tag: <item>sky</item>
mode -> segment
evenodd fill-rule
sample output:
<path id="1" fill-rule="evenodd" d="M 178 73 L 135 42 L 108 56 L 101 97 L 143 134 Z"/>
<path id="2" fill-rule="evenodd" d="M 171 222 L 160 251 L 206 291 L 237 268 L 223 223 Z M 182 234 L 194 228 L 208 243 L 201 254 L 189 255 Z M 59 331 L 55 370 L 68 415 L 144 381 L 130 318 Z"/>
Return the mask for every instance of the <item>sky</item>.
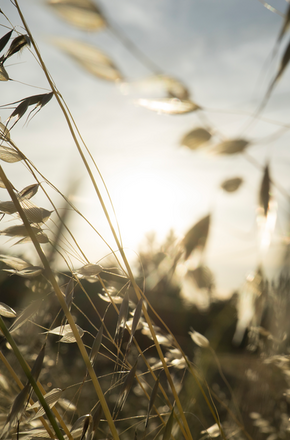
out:
<path id="1" fill-rule="evenodd" d="M 172 228 L 180 240 L 193 224 L 207 214 L 212 213 L 212 223 L 206 251 L 206 262 L 215 274 L 218 295 L 225 296 L 241 285 L 249 272 L 255 270 L 261 259 L 269 272 L 274 274 L 281 265 L 289 211 L 288 201 L 274 187 L 272 191 L 278 211 L 275 233 L 268 249 L 261 252 L 257 228 L 257 199 L 263 172 L 240 154 L 228 157 L 211 155 L 208 148 L 192 151 L 180 145 L 181 138 L 189 131 L 206 123 L 226 138 L 244 137 L 252 142 L 247 151 L 262 168 L 269 162 L 272 179 L 289 192 L 289 135 L 288 130 L 271 141 L 271 137 L 281 126 L 261 121 L 249 125 L 250 117 L 261 101 L 277 69 L 289 35 L 285 36 L 278 54 L 272 62 L 270 56 L 283 22 L 281 15 L 270 10 L 257 0 L 107 0 L 98 2 L 112 27 L 126 36 L 165 74 L 178 79 L 189 89 L 191 98 L 205 111 L 174 116 L 154 113 L 137 105 L 136 99 L 152 97 L 162 92 L 141 88 L 139 82 L 153 75 L 149 68 L 132 55 L 115 33 L 108 29 L 97 32 L 87 32 L 75 28 L 65 22 L 43 1 L 27 0 L 21 3 L 22 10 L 50 73 L 67 104 L 101 172 L 111 195 L 128 257 L 133 261 L 145 242 L 145 235 L 154 230 L 160 245 Z M 116 247 L 84 168 L 81 164 L 57 102 L 53 100 L 27 124 L 21 119 L 13 129 L 12 138 L 16 144 L 48 179 L 66 194 L 72 181 L 78 187 L 71 199 L 112 247 Z M 68 37 L 96 46 L 112 59 L 123 75 L 125 84 L 116 84 L 99 79 L 87 73 L 52 44 L 55 37 Z M 15 55 L 6 66 L 12 80 L 1 84 L 1 104 L 6 104 L 31 95 L 48 92 L 49 88 L 43 73 L 30 51 L 23 51 L 19 56 Z M 264 118 L 288 124 L 289 73 L 286 69 L 263 113 Z M 98 261 L 109 252 L 95 232 L 80 220 L 71 221 L 70 226 L 91 263 Z M 17 190 L 33 182 L 21 164 L 5 164 L 4 168 Z M 243 177 L 244 183 L 236 193 L 229 194 L 220 189 L 220 183 L 230 177 Z M 17 30 L 21 31 L 19 18 L 11 3 L 7 2 L 3 10 Z M 40 193 L 34 199 L 36 204 L 50 210 L 49 202 Z M 287 2 L 279 0 L 271 3 L 281 13 L 285 12 Z M 12 110 L 0 109 L 1 119 L 5 121 Z M 61 206 L 61 201 L 53 191 L 49 190 L 53 199 Z M 10 246 L 12 242 L 2 237 L 1 245 Z M 1 190 L 0 199 L 7 200 L 6 190 Z M 46 225 L 52 228 L 54 216 Z M 23 248 L 19 245 L 13 248 L 21 252 Z M 3 228 L 10 224 L 3 220 Z M 2 35 L 8 31 L 2 26 Z M 218 142 L 214 137 L 212 147 Z M 2 17 L 1 24 L 8 24 Z"/>

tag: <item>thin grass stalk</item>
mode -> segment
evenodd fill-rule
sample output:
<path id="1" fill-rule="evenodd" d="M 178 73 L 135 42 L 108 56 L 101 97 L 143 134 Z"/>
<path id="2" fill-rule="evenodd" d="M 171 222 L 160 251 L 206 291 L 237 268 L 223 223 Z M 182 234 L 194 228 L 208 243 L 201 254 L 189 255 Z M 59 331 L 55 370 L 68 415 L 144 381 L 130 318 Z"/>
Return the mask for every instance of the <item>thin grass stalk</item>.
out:
<path id="1" fill-rule="evenodd" d="M 65 440 L 60 429 L 49 406 L 45 400 L 35 380 L 31 374 L 31 372 L 18 347 L 10 333 L 7 328 L 1 316 L 0 317 L 0 328 L 6 339 L 11 346 L 15 355 L 20 363 L 21 367 L 28 379 L 33 388 L 35 393 L 44 409 L 51 424 L 55 432 L 55 433 L 59 440 Z"/>
<path id="2" fill-rule="evenodd" d="M 67 306 L 62 293 L 59 287 L 45 255 L 32 230 L 30 225 L 16 196 L 13 191 L 12 187 L 1 166 L 0 167 L 0 177 L 2 180 L 26 228 L 36 250 L 43 265 L 45 270 L 45 275 L 50 282 L 57 296 L 61 306 L 71 327 L 80 351 L 93 383 L 97 394 L 104 412 L 104 414 L 108 422 L 112 435 L 115 440 L 119 440 L 119 438 L 105 398 L 93 368 L 91 364 L 86 350 L 77 330 L 74 320 Z"/>

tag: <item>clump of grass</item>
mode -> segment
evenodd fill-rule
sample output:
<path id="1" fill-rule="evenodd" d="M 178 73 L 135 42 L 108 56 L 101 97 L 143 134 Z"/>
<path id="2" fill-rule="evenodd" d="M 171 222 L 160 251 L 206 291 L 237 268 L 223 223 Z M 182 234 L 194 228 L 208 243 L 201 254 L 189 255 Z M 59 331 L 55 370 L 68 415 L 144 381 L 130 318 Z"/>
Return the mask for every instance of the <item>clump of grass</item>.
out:
<path id="1" fill-rule="evenodd" d="M 22 162 L 34 182 L 18 191 L 0 165 L 0 186 L 7 189 L 10 199 L 0 203 L 1 216 L 16 219 L 17 223 L 2 230 L 1 235 L 17 238 L 18 243 L 32 242 L 38 261 L 37 265 L 18 256 L 0 255 L 3 271 L 23 278 L 29 293 L 22 303 L 22 310 L 16 312 L 6 303 L 0 303 L 0 327 L 2 335 L 0 390 L 2 396 L 0 425 L 2 438 L 47 438 L 91 440 L 95 438 L 183 438 L 187 440 L 209 437 L 252 439 L 246 417 L 250 418 L 259 435 L 268 435 L 268 440 L 282 438 L 290 431 L 286 421 L 286 405 L 280 400 L 282 411 L 270 421 L 264 418 L 258 408 L 246 407 L 238 379 L 231 369 L 232 361 L 227 364 L 216 352 L 217 335 L 208 338 L 195 329 L 190 330 L 192 351 L 195 343 L 195 363 L 183 348 L 170 326 L 157 314 L 157 306 L 134 275 L 124 250 L 112 201 L 97 165 L 82 137 L 67 105 L 49 73 L 17 0 L 15 5 L 23 24 L 24 34 L 14 36 L 12 28 L 0 40 L 0 79 L 4 82 L 10 80 L 6 61 L 22 49 L 31 47 L 50 88 L 49 92 L 25 97 L 9 104 L 13 109 L 5 124 L 0 125 L 0 159 L 7 163 Z M 55 191 L 74 214 L 83 218 L 88 227 L 93 227 L 69 200 L 37 168 L 11 139 L 11 134 L 19 120 L 28 114 L 27 120 L 35 116 L 53 99 L 57 101 L 75 145 L 108 223 L 117 251 L 108 245 L 112 264 L 106 265 L 89 261 L 67 224 L 67 220 L 46 190 L 47 186 Z M 240 344 L 247 334 L 249 352 L 258 354 L 266 367 L 274 365 L 283 384 L 286 402 L 288 398 L 288 331 L 286 323 L 282 330 L 278 323 L 286 319 L 285 310 L 288 304 L 284 279 L 280 278 L 278 286 L 269 286 L 259 268 L 246 282 L 245 290 L 237 302 L 238 320 L 233 340 Z M 207 122 L 202 105 L 192 102 L 187 86 L 159 71 L 104 15 L 90 0 L 77 0 L 70 2 L 55 0 L 50 3 L 61 16 L 79 27 L 94 30 L 107 27 L 140 59 L 151 68 L 154 78 L 165 89 L 166 97 L 153 99 L 139 99 L 138 104 L 151 110 L 172 115 L 194 112 L 200 112 L 206 126 L 196 128 L 182 138 L 181 143 L 192 150 L 206 147 L 216 132 Z M 181 286 L 186 283 L 211 292 L 214 286 L 213 277 L 204 262 L 204 253 L 212 228 L 212 213 L 208 213 L 191 227 L 179 244 L 169 240 L 166 251 L 149 257 L 152 271 L 144 276 L 154 276 L 157 282 L 150 284 L 153 290 L 164 280 L 165 289 L 178 279 Z M 95 75 L 114 82 L 120 81 L 123 77 L 113 61 L 94 47 L 75 44 L 73 52 L 71 44 L 58 42 L 59 46 Z M 262 177 L 258 195 L 261 219 L 266 222 L 271 210 L 271 188 L 275 185 L 268 164 L 262 167 Z M 249 139 L 239 137 L 231 139 L 220 139 L 212 149 L 212 154 L 227 155 L 246 154 L 251 144 Z M 225 192 L 235 192 L 244 181 L 239 177 L 225 179 L 220 186 Z M 31 201 L 38 191 L 43 191 L 49 206 L 39 207 Z M 53 259 L 57 252 L 68 267 L 62 274 L 53 266 Z M 284 54 L 281 67 L 270 88 L 267 97 L 286 67 L 289 58 Z M 258 384 L 255 367 L 240 370 Z M 267 328 L 262 327 L 267 306 L 272 309 Z M 80 267 L 74 268 L 69 254 L 79 255 Z M 49 227 L 51 217 L 59 228 L 55 234 Z M 138 330 L 146 337 L 147 346 L 140 340 Z M 279 41 L 284 36 L 284 25 Z"/>

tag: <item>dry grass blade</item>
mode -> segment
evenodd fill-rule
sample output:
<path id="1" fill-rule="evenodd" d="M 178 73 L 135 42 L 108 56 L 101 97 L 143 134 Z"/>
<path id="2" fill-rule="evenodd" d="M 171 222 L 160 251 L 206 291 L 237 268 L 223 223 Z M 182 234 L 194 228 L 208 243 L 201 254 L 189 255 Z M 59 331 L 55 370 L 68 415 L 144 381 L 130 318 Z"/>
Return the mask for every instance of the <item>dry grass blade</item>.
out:
<path id="1" fill-rule="evenodd" d="M 121 339 L 122 341 L 123 334 L 127 319 L 128 319 L 129 307 L 129 296 L 127 291 L 122 302 L 120 309 L 116 326 L 115 335 L 115 339 L 118 343 Z"/>
<path id="2" fill-rule="evenodd" d="M 94 363 L 98 353 L 99 353 L 99 348 L 100 350 L 103 334 L 103 325 L 101 325 L 99 330 L 95 338 L 90 354 L 90 361 L 93 366 L 94 364 Z"/>
<path id="3" fill-rule="evenodd" d="M 36 383 L 37 381 L 41 371 L 45 354 L 45 343 L 37 357 L 33 366 L 31 370 L 31 374 L 35 381 Z"/>
<path id="4" fill-rule="evenodd" d="M 271 181 L 269 171 L 269 167 L 270 166 L 266 165 L 264 171 L 263 177 L 259 193 L 259 204 L 263 210 L 263 213 L 266 218 L 268 212 L 269 206 L 270 197 Z"/>
<path id="5" fill-rule="evenodd" d="M 0 122 L 0 140 L 9 141 L 10 139 L 10 133 L 8 129 L 5 125 Z"/>
<path id="6" fill-rule="evenodd" d="M 72 25 L 80 28 L 86 31 L 96 31 L 106 27 L 106 21 L 102 16 L 100 11 L 95 4 L 95 3 L 90 0 L 50 0 L 49 3 L 60 16 L 62 18 L 68 22 Z"/>
<path id="7" fill-rule="evenodd" d="M 116 403 L 113 413 L 113 418 L 115 419 L 123 408 L 129 393 L 132 387 L 136 372 L 137 368 L 138 361 L 138 357 L 135 363 L 126 378 L 121 391 L 120 394 L 118 401 Z"/>
<path id="8" fill-rule="evenodd" d="M 212 152 L 216 154 L 221 154 L 230 155 L 239 153 L 244 151 L 247 146 L 249 145 L 249 141 L 248 141 L 244 139 L 229 139 L 231 140 L 227 140 L 220 143 L 215 147 L 214 148 Z"/>
<path id="9" fill-rule="evenodd" d="M 3 160 L 4 162 L 11 163 L 15 163 L 20 161 L 23 160 L 23 156 L 18 152 L 11 148 L 4 146 L 0 146 L 0 160 Z"/>
<path id="10" fill-rule="evenodd" d="M 32 319 L 34 315 L 36 315 L 40 309 L 42 305 L 42 300 L 36 300 L 27 306 L 14 322 L 9 328 L 9 332 L 12 333 L 16 331 L 30 319 Z"/>
<path id="11" fill-rule="evenodd" d="M 2 64 L 0 64 L 0 81 L 7 81 L 9 80 L 9 76 L 6 70 Z"/>
<path id="12" fill-rule="evenodd" d="M 13 40 L 8 50 L 1 61 L 1 63 L 3 63 L 10 57 L 21 50 L 22 49 L 27 45 L 30 46 L 30 40 L 28 35 L 19 35 Z"/>
<path id="13" fill-rule="evenodd" d="M 71 278 L 66 287 L 65 292 L 65 299 L 68 309 L 71 310 L 72 302 L 73 304 L 74 294 L 74 280 L 75 279 Z"/>
<path id="14" fill-rule="evenodd" d="M 25 386 L 16 397 L 10 410 L 9 414 L 8 414 L 6 422 L 2 432 L 1 437 L 2 439 L 5 435 L 6 436 L 10 429 L 14 425 L 15 425 L 20 418 L 25 408 L 25 405 L 27 401 L 30 389 L 30 385 L 28 382 Z"/>
<path id="15" fill-rule="evenodd" d="M 162 440 L 168 440 L 170 439 L 173 425 L 174 415 L 174 407 L 173 407 L 170 415 L 166 424 L 164 428 L 164 432 L 163 435 Z"/>
<path id="16" fill-rule="evenodd" d="M 0 303 L 0 315 L 9 318 L 15 318 L 17 315 L 15 311 L 10 307 L 7 305 L 1 302 Z"/>
<path id="17" fill-rule="evenodd" d="M 207 130 L 201 127 L 200 127 L 193 130 L 188 133 L 181 139 L 180 144 L 184 146 L 187 146 L 189 149 L 194 150 L 198 148 L 202 145 L 208 142 L 211 137 L 211 133 Z"/>
<path id="18" fill-rule="evenodd" d="M 126 354 L 129 352 L 132 341 L 137 328 L 141 317 L 142 311 L 143 302 L 143 298 L 141 298 L 138 302 L 137 306 L 134 313 L 131 331 L 131 333 L 127 346 L 126 350 Z"/>
<path id="19" fill-rule="evenodd" d="M 154 404 L 157 394 L 159 386 L 160 377 L 160 373 L 156 380 L 150 397 L 150 401 L 149 401 L 147 417 L 145 423 L 145 429 L 147 428 L 149 421 L 150 414 Z"/>
<path id="20" fill-rule="evenodd" d="M 113 82 L 122 80 L 122 76 L 121 74 L 111 59 L 105 54 L 95 47 L 91 45 L 75 40 L 62 38 L 63 39 L 58 38 L 53 40 L 56 46 L 62 50 L 81 66 L 84 69 L 93 75 L 102 79 L 108 80 Z"/>
<path id="21" fill-rule="evenodd" d="M 186 234 L 184 238 L 182 243 L 185 249 L 185 260 L 187 260 L 190 255 L 196 248 L 200 248 L 202 251 L 205 246 L 207 239 L 209 231 L 210 222 L 211 216 L 207 214 L 207 216 L 198 221 Z"/>
<path id="22" fill-rule="evenodd" d="M 13 32 L 13 30 L 11 30 L 2 37 L 1 36 L 0 43 L 0 52 L 2 51 L 7 44 Z M 4 57 L 1 57 L 0 60 L 0 62 L 2 62 L 2 58 Z"/>
<path id="23" fill-rule="evenodd" d="M 39 187 L 39 184 L 33 184 L 26 187 L 22 190 L 18 192 L 17 197 L 18 195 L 19 200 L 28 199 L 32 198 L 37 192 Z"/>
<path id="24" fill-rule="evenodd" d="M 155 111 L 159 113 L 162 113 L 171 115 L 175 115 L 187 113 L 195 111 L 201 109 L 198 105 L 193 102 L 189 100 L 182 100 L 175 98 L 162 98 L 158 99 L 140 99 L 136 101 L 137 104 L 149 110 Z"/>
<path id="25" fill-rule="evenodd" d="M 243 179 L 238 177 L 236 178 L 234 178 L 228 179 L 221 183 L 221 188 L 227 192 L 234 192 L 239 189 L 239 188 L 243 182 Z"/>

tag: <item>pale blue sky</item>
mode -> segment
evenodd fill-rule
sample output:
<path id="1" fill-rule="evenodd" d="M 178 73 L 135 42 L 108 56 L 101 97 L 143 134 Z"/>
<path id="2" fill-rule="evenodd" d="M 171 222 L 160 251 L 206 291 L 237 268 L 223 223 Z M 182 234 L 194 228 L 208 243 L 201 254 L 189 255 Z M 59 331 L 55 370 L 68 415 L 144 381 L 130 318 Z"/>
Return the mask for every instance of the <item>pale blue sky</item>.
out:
<path id="1" fill-rule="evenodd" d="M 158 115 L 134 104 L 137 94 L 123 95 L 115 85 L 92 77 L 58 51 L 50 42 L 50 36 L 68 36 L 96 45 L 113 59 L 126 78 L 137 81 L 149 75 L 149 71 L 108 31 L 88 33 L 75 29 L 62 21 L 41 1 L 26 0 L 22 5 L 24 14 L 55 82 L 66 100 L 86 141 L 94 156 L 109 188 L 118 216 L 125 246 L 136 251 L 146 232 L 156 229 L 160 242 L 172 227 L 180 238 L 201 216 L 213 211 L 213 222 L 207 254 L 207 262 L 216 272 L 218 289 L 225 293 L 239 286 L 248 270 L 255 269 L 258 259 L 255 219 L 258 187 L 262 174 L 240 156 L 225 158 L 208 156 L 201 152 L 192 152 L 178 145 L 180 137 L 201 123 L 196 113 L 179 116 Z M 167 74 L 178 78 L 189 88 L 193 100 L 208 110 L 204 114 L 225 137 L 238 136 L 248 117 L 230 111 L 254 111 L 276 70 L 278 59 L 270 65 L 266 60 L 272 49 L 282 24 L 282 17 L 268 10 L 257 0 L 107 0 L 99 3 L 110 18 Z M 70 178 L 79 179 L 79 190 L 75 202 L 113 246 L 113 242 L 83 168 L 77 161 L 77 155 L 62 116 L 55 101 L 51 101 L 26 127 L 21 120 L 13 131 L 12 137 L 15 142 L 48 178 L 65 192 Z M 290 135 L 286 134 L 274 142 L 252 145 L 248 151 L 262 164 L 270 160 L 273 177 L 289 191 L 289 155 L 287 151 Z M 47 88 L 47 83 L 41 71 L 27 51 L 18 56 L 13 57 L 7 67 L 10 77 L 29 84 Z M 276 120 L 288 122 L 289 71 L 285 72 L 263 114 Z M 94 235 L 82 224 L 72 226 L 90 260 L 94 263 L 106 253 L 106 249 Z M 9 81 L 1 84 L 1 105 L 42 91 Z M 9 164 L 4 167 L 17 189 L 32 183 L 30 177 L 23 173 L 21 166 Z M 242 176 L 246 181 L 237 194 L 224 194 L 217 188 L 226 177 Z M 285 222 L 288 205 L 274 190 L 282 213 L 278 220 L 278 234 L 269 255 L 275 251 L 280 237 L 286 231 Z M 276 131 L 278 127 L 260 122 L 243 136 L 259 139 Z M 6 12 L 14 25 L 19 22 L 8 1 Z M 283 0 L 273 2 L 273 6 L 283 12 L 288 4 Z M 34 202 L 49 209 L 47 202 L 38 195 Z M 1 119 L 5 119 L 10 112 L 0 110 Z M 7 199 L 1 190 L 0 200 Z M 134 252 L 129 251 L 130 258 L 134 258 Z"/>

